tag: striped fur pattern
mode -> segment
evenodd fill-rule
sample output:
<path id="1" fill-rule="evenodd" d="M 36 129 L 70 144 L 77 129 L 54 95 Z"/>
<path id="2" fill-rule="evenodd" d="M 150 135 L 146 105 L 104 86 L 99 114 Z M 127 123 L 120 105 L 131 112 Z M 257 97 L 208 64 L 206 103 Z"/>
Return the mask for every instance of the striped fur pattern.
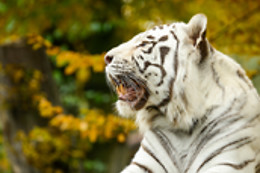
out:
<path id="1" fill-rule="evenodd" d="M 202 14 L 197 14 L 187 23 L 175 23 L 168 25 L 157 26 L 152 29 L 139 34 L 129 41 L 109 51 L 105 57 L 108 83 L 118 94 L 118 99 L 116 106 L 119 113 L 123 116 L 135 118 L 136 122 L 144 136 L 139 149 L 129 166 L 124 169 L 122 173 L 233 173 L 260 173 L 260 99 L 255 88 L 245 74 L 244 70 L 234 61 L 211 46 L 206 37 L 207 18 Z"/>

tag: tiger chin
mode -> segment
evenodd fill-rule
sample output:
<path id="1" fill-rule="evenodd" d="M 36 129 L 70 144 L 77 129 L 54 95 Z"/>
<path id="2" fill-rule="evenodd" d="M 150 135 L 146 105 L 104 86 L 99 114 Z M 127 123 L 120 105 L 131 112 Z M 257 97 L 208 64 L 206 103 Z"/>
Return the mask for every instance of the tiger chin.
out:
<path id="1" fill-rule="evenodd" d="M 260 100 L 256 90 L 240 65 L 230 58 L 212 47 L 206 37 L 207 25 L 207 19 L 205 15 L 201 14 L 197 14 L 191 18 L 187 24 L 181 22 L 157 26 L 135 36 L 129 41 L 118 46 L 109 51 L 105 56 L 106 68 L 106 72 L 108 83 L 118 96 L 118 100 L 116 104 L 117 109 L 120 115 L 128 117 L 134 118 L 141 132 L 145 134 L 141 149 L 147 153 L 155 152 L 155 148 L 162 145 L 161 140 L 165 138 L 165 145 L 169 143 L 178 150 L 175 156 L 169 156 L 171 160 L 175 157 L 176 162 L 172 168 L 162 167 L 163 163 L 159 164 L 165 172 L 194 172 L 190 170 L 196 170 L 200 172 L 205 169 L 206 165 L 210 163 L 215 153 L 199 166 L 197 166 L 196 158 L 201 154 L 194 152 L 197 148 L 192 148 L 194 143 L 198 143 L 198 147 L 210 147 L 206 141 L 214 145 L 214 140 L 218 140 L 221 136 L 227 140 L 243 137 L 243 139 L 250 138 L 250 148 L 246 154 L 250 159 L 244 162 L 237 162 L 244 170 L 251 162 L 255 164 L 247 170 L 252 170 L 257 166 L 255 161 L 260 160 L 259 156 L 260 148 Z M 218 162 L 217 167 L 229 167 L 227 170 L 237 169 L 241 171 L 239 165 L 236 167 L 234 162 Z M 148 146 L 152 149 L 145 149 L 145 141 L 150 139 L 157 140 L 153 135 L 161 136 L 157 146 L 151 147 L 151 142 Z M 144 163 L 133 161 L 135 166 L 134 170 L 144 169 L 149 170 L 154 170 Z M 186 154 L 179 158 L 178 155 L 181 151 Z M 252 151 L 258 154 L 253 157 L 247 155 L 253 156 Z M 224 172 L 229 172 L 224 169 L 218 168 Z M 213 172 L 221 172 L 212 168 Z M 185 140 L 178 135 L 185 136 Z M 192 152 L 195 156 L 189 157 Z M 190 148 L 186 147 L 191 144 Z M 225 135 L 222 135 L 222 130 Z"/>

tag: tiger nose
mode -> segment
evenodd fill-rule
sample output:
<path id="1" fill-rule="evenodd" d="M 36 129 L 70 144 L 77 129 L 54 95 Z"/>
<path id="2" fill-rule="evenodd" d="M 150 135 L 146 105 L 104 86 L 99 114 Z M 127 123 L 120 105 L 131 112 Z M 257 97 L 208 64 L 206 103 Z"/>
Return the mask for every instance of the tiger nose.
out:
<path id="1" fill-rule="evenodd" d="M 113 60 L 114 57 L 109 55 L 106 55 L 105 57 L 105 61 L 106 65 L 110 64 Z"/>

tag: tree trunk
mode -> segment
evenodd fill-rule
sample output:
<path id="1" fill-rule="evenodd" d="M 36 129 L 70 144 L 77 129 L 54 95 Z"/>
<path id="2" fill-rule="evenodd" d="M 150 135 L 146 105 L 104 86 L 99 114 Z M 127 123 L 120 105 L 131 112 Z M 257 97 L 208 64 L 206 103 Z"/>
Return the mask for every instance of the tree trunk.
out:
<path id="1" fill-rule="evenodd" d="M 42 118 L 35 109 L 25 109 L 22 105 L 26 104 L 21 96 L 23 94 L 27 92 L 26 88 L 24 93 L 19 93 L 15 95 L 11 95 L 10 90 L 22 86 L 17 86 L 8 75 L 0 72 L 0 119 L 3 132 L 5 142 L 5 146 L 12 168 L 15 173 L 38 173 L 39 171 L 28 163 L 22 151 L 22 147 L 20 142 L 16 140 L 17 132 L 20 131 L 29 132 L 33 127 L 38 126 L 47 125 L 47 120 Z M 19 66 L 20 68 L 32 70 L 39 70 L 43 75 L 43 79 L 41 82 L 41 91 L 45 93 L 47 98 L 53 103 L 56 104 L 58 103 L 58 97 L 55 85 L 52 79 L 50 62 L 47 57 L 43 48 L 36 50 L 32 50 L 31 46 L 26 43 L 26 40 L 22 40 L 12 44 L 4 45 L 0 47 L 0 63 L 4 69 L 9 65 Z"/>

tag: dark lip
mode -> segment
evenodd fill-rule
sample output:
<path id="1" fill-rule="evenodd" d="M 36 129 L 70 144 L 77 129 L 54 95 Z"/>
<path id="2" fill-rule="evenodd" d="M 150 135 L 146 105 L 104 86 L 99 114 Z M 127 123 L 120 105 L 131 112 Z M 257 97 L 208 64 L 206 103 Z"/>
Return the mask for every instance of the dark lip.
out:
<path id="1" fill-rule="evenodd" d="M 137 101 L 134 102 L 136 103 L 131 106 L 135 108 L 135 110 L 139 110 L 143 108 L 145 105 L 148 99 L 149 95 L 149 94 L 145 89 L 144 92 L 142 96 L 143 97 L 139 97 L 138 96 Z"/>
<path id="2" fill-rule="evenodd" d="M 132 77 L 130 77 L 126 75 L 118 76 L 115 78 L 110 75 L 109 76 L 110 80 L 109 80 L 113 87 L 115 92 L 118 96 L 118 100 L 125 102 L 127 102 L 133 109 L 138 110 L 142 109 L 145 105 L 148 99 L 149 95 L 149 93 L 144 81 L 141 80 L 131 76 Z M 119 87 L 120 87 L 120 85 L 125 89 L 126 93 L 124 96 L 123 94 L 123 96 L 118 93 L 116 88 Z M 133 97 L 131 98 L 130 96 L 132 93 Z M 127 95 L 129 95 L 129 98 L 127 98 Z M 130 80 L 125 80 L 125 79 L 129 79 Z M 133 87 L 133 83 L 134 85 L 134 90 Z M 131 93 L 127 93 L 127 91 L 129 92 Z M 131 80 L 131 82 L 128 81 Z"/>

